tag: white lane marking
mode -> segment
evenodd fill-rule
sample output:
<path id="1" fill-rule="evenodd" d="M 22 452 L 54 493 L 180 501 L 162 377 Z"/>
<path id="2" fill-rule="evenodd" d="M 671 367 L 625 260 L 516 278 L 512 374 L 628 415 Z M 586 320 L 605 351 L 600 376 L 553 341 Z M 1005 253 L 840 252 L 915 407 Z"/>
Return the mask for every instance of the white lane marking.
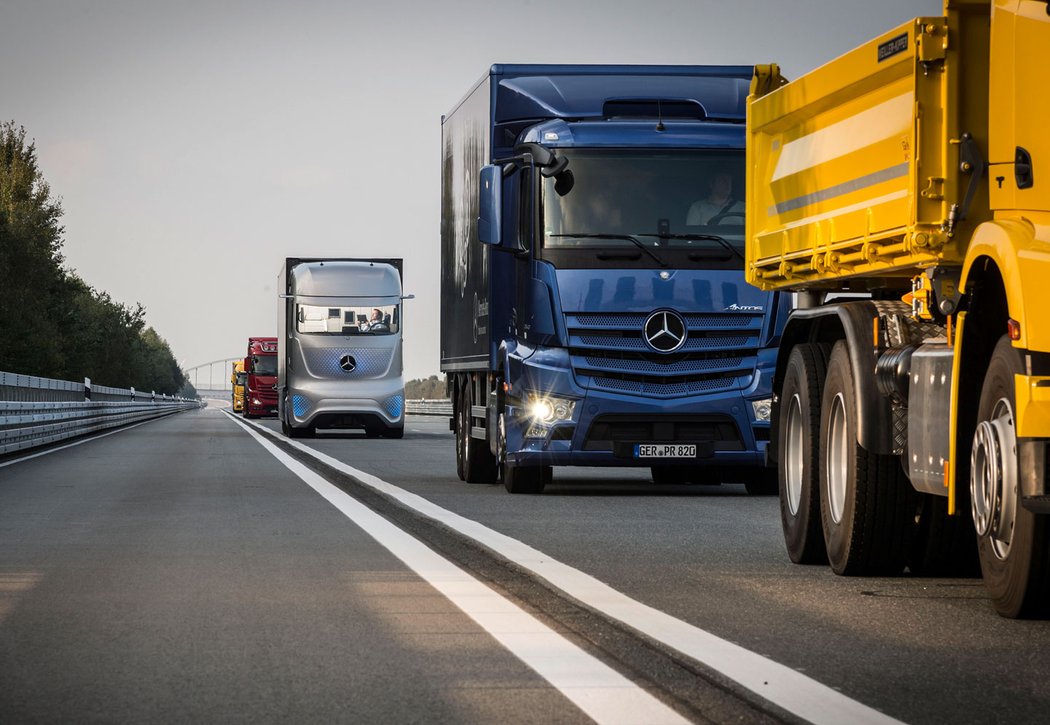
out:
<path id="1" fill-rule="evenodd" d="M 894 723 L 898 721 L 794 670 L 631 598 L 588 574 L 562 563 L 526 544 L 441 507 L 422 497 L 401 488 L 253 423 L 255 427 L 376 490 L 476 541 L 541 578 L 592 609 L 617 620 L 720 673 L 777 706 L 815 724 L 839 725 L 843 723 Z"/>
<path id="2" fill-rule="evenodd" d="M 905 93 L 838 122 L 784 144 L 772 175 L 771 182 L 827 162 L 898 134 L 908 134 L 913 123 L 914 103 L 912 93 Z"/>
<path id="3" fill-rule="evenodd" d="M 481 626 L 507 649 L 535 671 L 597 723 L 649 723 L 688 724 L 687 720 L 628 679 L 581 649 L 419 541 L 279 449 L 251 428 L 259 426 L 234 419 L 274 457 Z"/>
<path id="4" fill-rule="evenodd" d="M 0 468 L 4 467 L 49 454 L 72 447 L 97 440 L 104 437 L 129 430 L 162 418 L 155 418 L 130 425 L 97 435 L 43 451 L 12 460 L 0 463 Z"/>

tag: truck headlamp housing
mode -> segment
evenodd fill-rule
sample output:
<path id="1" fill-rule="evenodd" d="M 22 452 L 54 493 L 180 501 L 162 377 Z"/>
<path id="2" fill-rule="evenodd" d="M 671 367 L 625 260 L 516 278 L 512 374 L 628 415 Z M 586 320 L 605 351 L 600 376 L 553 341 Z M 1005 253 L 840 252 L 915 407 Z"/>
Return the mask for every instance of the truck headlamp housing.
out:
<path id="1" fill-rule="evenodd" d="M 572 421 L 576 401 L 547 395 L 532 395 L 527 398 L 523 412 L 530 424 L 525 434 L 525 438 L 546 438 L 554 424 Z"/>
<path id="2" fill-rule="evenodd" d="M 771 417 L 771 410 L 772 398 L 764 398 L 766 399 L 752 400 L 751 403 L 753 409 L 754 417 L 757 422 L 769 422 Z"/>
<path id="3" fill-rule="evenodd" d="M 534 424 L 549 425 L 572 420 L 576 401 L 550 396 L 533 396 L 528 399 L 526 407 L 526 414 Z"/>

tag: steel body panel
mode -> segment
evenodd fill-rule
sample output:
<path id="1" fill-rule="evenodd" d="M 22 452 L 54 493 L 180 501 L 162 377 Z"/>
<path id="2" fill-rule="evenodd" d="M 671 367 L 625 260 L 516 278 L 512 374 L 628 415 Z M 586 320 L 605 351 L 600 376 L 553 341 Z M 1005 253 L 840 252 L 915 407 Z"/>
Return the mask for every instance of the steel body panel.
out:
<path id="1" fill-rule="evenodd" d="M 968 250 L 960 285 L 964 290 L 972 277 L 980 274 L 986 261 L 991 260 L 1002 275 L 1010 317 L 1020 323 L 1020 337 L 1013 343 L 1015 347 L 1042 352 L 1050 352 L 1050 326 L 1047 319 L 1050 307 L 1050 214 L 1040 213 L 1010 216 L 1000 213 L 994 221 L 981 224 L 975 231 Z M 1042 223 L 1033 223 L 1033 217 Z"/>
<path id="2" fill-rule="evenodd" d="M 980 187 L 963 222 L 960 206 L 971 176 L 961 169 L 960 138 L 964 131 L 983 144 L 987 122 L 979 112 L 987 84 L 987 30 L 982 37 L 971 15 L 980 16 L 982 9 L 973 3 L 947 17 L 918 18 L 763 96 L 751 96 L 748 108 L 747 280 L 766 289 L 841 286 L 844 279 L 913 275 L 916 269 L 940 264 L 961 265 L 968 237 L 976 224 L 989 218 L 986 188 Z M 967 104 L 959 102 L 960 87 L 966 88 Z"/>

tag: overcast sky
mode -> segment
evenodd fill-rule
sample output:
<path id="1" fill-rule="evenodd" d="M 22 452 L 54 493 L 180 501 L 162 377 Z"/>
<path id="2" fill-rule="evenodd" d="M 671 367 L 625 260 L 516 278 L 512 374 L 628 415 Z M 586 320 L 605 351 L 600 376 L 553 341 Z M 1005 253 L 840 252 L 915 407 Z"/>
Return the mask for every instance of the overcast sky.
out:
<path id="1" fill-rule="evenodd" d="M 276 334 L 276 274 L 285 256 L 404 256 L 405 288 L 417 298 L 406 303 L 405 370 L 408 379 L 438 373 L 438 312 L 440 119 L 494 62 L 565 63 L 748 64 L 776 61 L 793 78 L 915 16 L 941 14 L 940 0 L 701 0 L 624 2 L 549 0 L 410 2 L 73 2 L 0 0 L 0 117 L 24 125 L 36 142 L 43 172 L 65 208 L 65 255 L 69 267 L 120 302 L 144 304 L 148 322 L 167 340 L 183 367 L 243 354 L 247 336 Z"/>

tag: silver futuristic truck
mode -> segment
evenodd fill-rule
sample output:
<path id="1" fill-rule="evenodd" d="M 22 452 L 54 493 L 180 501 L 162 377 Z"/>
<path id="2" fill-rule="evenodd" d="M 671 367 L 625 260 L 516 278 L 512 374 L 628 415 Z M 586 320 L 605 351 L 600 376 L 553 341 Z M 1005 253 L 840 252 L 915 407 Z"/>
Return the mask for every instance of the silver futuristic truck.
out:
<path id="1" fill-rule="evenodd" d="M 278 414 L 284 433 L 290 437 L 312 437 L 318 429 L 363 429 L 369 437 L 402 438 L 404 429 L 404 387 L 402 355 L 402 259 L 345 259 L 287 258 L 280 271 L 278 281 L 280 299 L 278 321 Z"/>

